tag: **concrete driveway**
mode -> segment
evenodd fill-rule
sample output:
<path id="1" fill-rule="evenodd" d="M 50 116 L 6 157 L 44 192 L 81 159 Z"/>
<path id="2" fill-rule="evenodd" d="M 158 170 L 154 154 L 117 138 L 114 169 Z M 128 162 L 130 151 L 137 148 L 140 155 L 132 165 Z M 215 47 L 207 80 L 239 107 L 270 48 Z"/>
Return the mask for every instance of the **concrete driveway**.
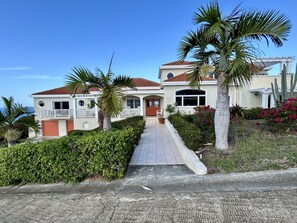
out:
<path id="1" fill-rule="evenodd" d="M 19 187 L 0 187 L 0 222 L 98 222 L 102 223 L 113 222 L 137 223 L 148 222 L 160 223 L 169 222 L 281 222 L 297 222 L 297 168 L 285 171 L 270 171 L 255 173 L 233 174 L 205 176 L 195 176 L 184 165 L 178 166 L 157 166 L 153 167 L 141 166 L 131 168 L 126 178 L 112 182 L 99 181 L 90 183 L 86 182 L 74 185 L 55 184 L 47 185 L 27 185 Z"/>

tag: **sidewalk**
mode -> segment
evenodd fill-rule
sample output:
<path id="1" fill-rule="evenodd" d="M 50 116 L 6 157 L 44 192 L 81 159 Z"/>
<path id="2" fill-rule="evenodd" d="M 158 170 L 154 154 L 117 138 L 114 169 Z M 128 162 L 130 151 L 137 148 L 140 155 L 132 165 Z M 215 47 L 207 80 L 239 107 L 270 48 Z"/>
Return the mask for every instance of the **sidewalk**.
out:
<path id="1" fill-rule="evenodd" d="M 140 140 L 139 144 L 136 148 L 130 162 L 130 165 L 174 165 L 185 164 L 172 138 L 164 124 L 159 124 L 157 118 L 153 117 L 146 120 L 146 126 Z"/>

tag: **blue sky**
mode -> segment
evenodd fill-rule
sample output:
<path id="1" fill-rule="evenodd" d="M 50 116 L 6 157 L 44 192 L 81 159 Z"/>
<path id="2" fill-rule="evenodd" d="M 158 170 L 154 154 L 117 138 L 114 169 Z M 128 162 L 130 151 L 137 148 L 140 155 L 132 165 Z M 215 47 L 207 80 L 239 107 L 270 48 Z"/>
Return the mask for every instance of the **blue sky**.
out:
<path id="1" fill-rule="evenodd" d="M 113 67 L 114 73 L 128 75 L 132 77 L 141 77 L 157 81 L 159 65 L 177 60 L 177 50 L 179 42 L 189 29 L 195 28 L 192 23 L 192 16 L 200 5 L 204 5 L 209 1 L 199 0 L 104 0 L 0 0 L 0 96 L 13 96 L 17 102 L 27 106 L 33 106 L 32 93 L 57 87 L 64 86 L 65 77 L 74 66 L 83 66 L 93 70 L 96 66 L 106 71 L 109 61 L 113 52 L 115 53 Z M 263 56 L 297 56 L 297 23 L 296 14 L 297 2 L 293 0 L 274 1 L 262 0 L 258 1 L 252 0 L 223 0 L 219 1 L 226 15 L 237 5 L 243 1 L 243 8 L 262 10 L 275 9 L 284 13 L 291 19 L 293 26 L 288 41 L 280 48 L 275 48 L 272 44 L 268 49 L 264 43 L 258 46 L 263 52 Z"/>

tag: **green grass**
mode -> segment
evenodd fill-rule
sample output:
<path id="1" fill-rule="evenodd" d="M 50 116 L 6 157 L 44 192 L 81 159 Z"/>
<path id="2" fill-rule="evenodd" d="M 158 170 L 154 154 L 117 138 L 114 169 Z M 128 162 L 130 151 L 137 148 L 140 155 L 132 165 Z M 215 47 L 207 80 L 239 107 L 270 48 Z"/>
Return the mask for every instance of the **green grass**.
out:
<path id="1" fill-rule="evenodd" d="M 288 133 L 284 134 L 277 133 L 273 133 L 261 130 L 261 128 L 255 125 L 255 121 L 249 121 L 245 120 L 240 122 L 232 123 L 230 127 L 230 149 L 226 151 L 218 151 L 213 148 L 209 148 L 202 160 L 207 167 L 211 167 L 220 172 L 226 173 L 233 172 L 261 171 L 264 170 L 276 170 L 285 169 L 293 167 L 297 167 L 297 135 Z"/>

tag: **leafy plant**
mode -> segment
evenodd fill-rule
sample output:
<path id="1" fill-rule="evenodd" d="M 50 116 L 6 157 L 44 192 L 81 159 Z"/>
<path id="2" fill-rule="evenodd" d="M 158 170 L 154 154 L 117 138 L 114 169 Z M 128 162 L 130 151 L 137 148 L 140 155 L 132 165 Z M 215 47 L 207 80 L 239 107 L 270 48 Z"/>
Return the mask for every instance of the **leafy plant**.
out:
<path id="1" fill-rule="evenodd" d="M 175 113 L 175 111 L 176 107 L 173 105 L 172 104 L 168 104 L 165 110 L 169 115 L 170 115 L 174 113 Z"/>

